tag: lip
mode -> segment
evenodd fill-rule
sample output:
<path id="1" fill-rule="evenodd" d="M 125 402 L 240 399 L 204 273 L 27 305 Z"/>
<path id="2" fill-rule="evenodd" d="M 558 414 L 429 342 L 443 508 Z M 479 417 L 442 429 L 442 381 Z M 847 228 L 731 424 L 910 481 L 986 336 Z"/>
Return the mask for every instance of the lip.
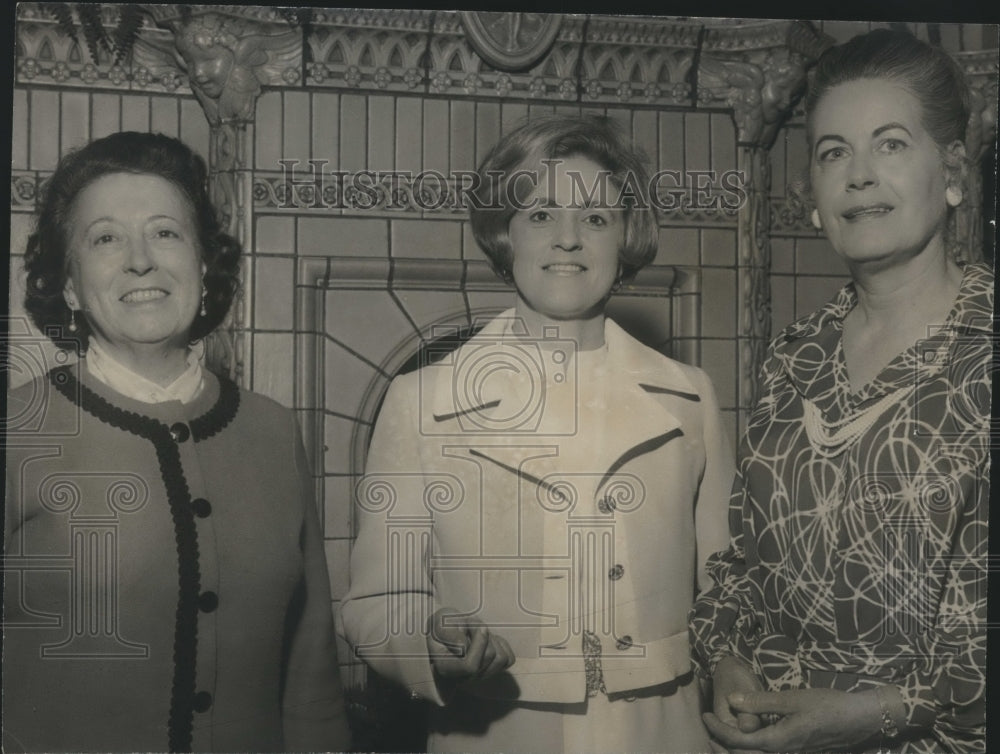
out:
<path id="1" fill-rule="evenodd" d="M 848 221 L 855 221 L 878 217 L 882 217 L 890 213 L 894 208 L 893 206 L 885 203 L 873 203 L 875 204 L 857 205 L 850 208 L 841 213 L 841 216 Z"/>
<path id="2" fill-rule="evenodd" d="M 546 272 L 559 275 L 571 275 L 586 272 L 588 268 L 586 266 L 576 262 L 556 262 L 543 265 L 542 269 Z"/>
<path id="3" fill-rule="evenodd" d="M 118 299 L 123 303 L 133 305 L 143 304 L 162 300 L 170 295 L 168 291 L 158 287 L 148 287 L 129 290 Z"/>

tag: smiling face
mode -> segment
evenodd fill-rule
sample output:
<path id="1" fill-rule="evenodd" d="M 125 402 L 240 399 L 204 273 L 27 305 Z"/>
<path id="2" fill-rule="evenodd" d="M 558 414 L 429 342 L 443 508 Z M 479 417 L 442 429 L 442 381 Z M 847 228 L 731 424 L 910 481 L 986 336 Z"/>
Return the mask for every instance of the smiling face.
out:
<path id="1" fill-rule="evenodd" d="M 553 320 L 585 319 L 601 312 L 619 270 L 619 253 L 624 237 L 624 217 L 621 209 L 611 206 L 619 193 L 608 180 L 609 172 L 588 158 L 578 155 L 558 159 L 552 167 L 538 166 L 538 184 L 523 203 L 528 209 L 519 209 L 510 220 L 508 232 L 513 254 L 512 272 L 520 300 L 536 313 Z M 606 201 L 599 201 L 599 194 L 592 189 L 606 181 Z M 587 201 L 587 195 L 593 193 L 593 201 Z"/>
<path id="2" fill-rule="evenodd" d="M 81 191 L 72 205 L 67 229 L 70 271 L 64 294 L 67 303 L 73 310 L 83 310 L 100 345 L 120 361 L 130 365 L 132 352 L 145 346 L 186 350 L 189 331 L 200 306 L 201 282 L 203 271 L 192 208 L 180 190 L 164 178 L 147 174 L 113 173 L 94 180 Z"/>
<path id="3" fill-rule="evenodd" d="M 885 79 L 863 79 L 839 84 L 822 97 L 811 116 L 811 131 L 814 143 L 811 159 L 811 183 L 823 230 L 836 251 L 851 264 L 890 265 L 923 253 L 944 253 L 943 235 L 947 211 L 946 191 L 948 175 L 939 148 L 923 127 L 921 106 L 917 98 L 901 85 Z"/>

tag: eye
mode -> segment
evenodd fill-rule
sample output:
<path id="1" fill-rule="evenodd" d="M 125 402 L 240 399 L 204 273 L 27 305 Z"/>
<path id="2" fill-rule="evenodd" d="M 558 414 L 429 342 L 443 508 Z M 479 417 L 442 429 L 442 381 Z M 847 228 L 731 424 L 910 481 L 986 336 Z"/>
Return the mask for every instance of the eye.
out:
<path id="1" fill-rule="evenodd" d="M 94 244 L 97 245 L 112 243 L 117 239 L 111 233 L 105 233 L 101 234 L 94 239 Z"/>
<path id="2" fill-rule="evenodd" d="M 171 229 L 167 228 L 162 228 L 157 230 L 155 234 L 157 238 L 161 238 L 176 239 L 180 238 L 179 234 L 175 231 Z"/>
<path id="3" fill-rule="evenodd" d="M 879 146 L 880 151 L 887 153 L 895 153 L 903 151 L 908 145 L 903 140 L 896 138 L 889 138 L 882 142 Z"/>
<path id="4" fill-rule="evenodd" d="M 537 210 L 529 215 L 529 220 L 536 223 L 545 222 L 551 219 L 551 214 L 544 210 Z"/>
<path id="5" fill-rule="evenodd" d="M 608 223 L 607 219 L 600 214 L 592 213 L 594 214 L 589 214 L 584 217 L 584 223 L 593 227 L 598 228 L 605 227 Z"/>
<path id="6" fill-rule="evenodd" d="M 847 155 L 847 150 L 843 147 L 838 146 L 822 151 L 819 155 L 819 160 L 822 162 L 828 162 L 837 160 L 842 158 Z"/>

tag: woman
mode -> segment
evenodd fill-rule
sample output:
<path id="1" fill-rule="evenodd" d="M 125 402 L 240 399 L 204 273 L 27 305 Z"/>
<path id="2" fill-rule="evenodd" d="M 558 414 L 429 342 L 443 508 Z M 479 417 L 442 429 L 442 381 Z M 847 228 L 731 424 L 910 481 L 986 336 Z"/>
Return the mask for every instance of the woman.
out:
<path id="1" fill-rule="evenodd" d="M 604 118 L 552 117 L 534 120 L 505 136 L 484 160 L 471 216 L 474 235 L 498 272 L 516 291 L 514 307 L 492 320 L 458 350 L 392 382 L 376 425 L 359 498 L 359 533 L 351 559 L 351 586 L 340 611 L 347 640 L 373 669 L 431 702 L 429 750 L 580 751 L 704 751 L 708 745 L 690 662 L 685 619 L 707 554 L 726 541 L 725 510 L 733 470 L 712 387 L 704 374 L 643 347 L 604 315 L 610 293 L 656 256 L 656 231 L 642 162 Z"/>
<path id="2" fill-rule="evenodd" d="M 77 343 L 86 355 L 77 365 L 58 367 L 9 394 L 5 552 L 4 695 L 4 747 L 6 751 L 132 751 L 341 750 L 349 746 L 336 660 L 327 572 L 309 472 L 292 412 L 201 367 L 198 341 L 223 321 L 237 288 L 240 246 L 223 232 L 208 199 L 205 162 L 181 142 L 159 134 L 115 133 L 62 158 L 41 200 L 37 228 L 27 244 L 27 309 L 38 327 L 64 348 Z"/>
<path id="3" fill-rule="evenodd" d="M 911 752 L 984 752 L 984 717 L 987 524 L 993 275 L 984 265 L 958 265 L 946 245 L 948 217 L 963 198 L 964 138 L 969 106 L 962 74 L 946 54 L 902 32 L 875 31 L 830 50 L 819 60 L 806 102 L 815 222 L 847 264 L 852 280 L 827 306 L 786 328 L 773 343 L 763 370 L 762 397 L 752 414 L 741 449 L 730 517 L 731 547 L 710 560 L 715 587 L 699 596 L 692 614 L 692 638 L 697 659 L 714 681 L 714 714 L 705 715 L 712 736 L 732 749 L 773 751 L 884 750 Z"/>

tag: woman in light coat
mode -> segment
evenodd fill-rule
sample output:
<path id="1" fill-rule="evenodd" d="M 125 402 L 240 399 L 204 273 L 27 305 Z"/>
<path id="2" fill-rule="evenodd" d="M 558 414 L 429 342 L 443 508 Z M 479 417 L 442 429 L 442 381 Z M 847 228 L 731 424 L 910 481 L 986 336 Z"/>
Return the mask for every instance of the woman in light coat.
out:
<path id="1" fill-rule="evenodd" d="M 376 671 L 432 702 L 430 750 L 607 750 L 708 751 L 697 684 L 692 681 L 686 620 L 708 554 L 726 543 L 726 508 L 733 468 L 711 384 L 701 370 L 671 360 L 639 343 L 604 315 L 609 295 L 656 255 L 656 231 L 642 162 L 605 119 L 554 117 L 533 121 L 503 138 L 483 163 L 471 220 L 478 241 L 500 274 L 518 291 L 514 307 L 492 320 L 461 348 L 393 381 L 378 419 L 358 500 L 359 534 L 351 557 L 351 587 L 341 607 L 342 628 L 353 649 Z"/>

